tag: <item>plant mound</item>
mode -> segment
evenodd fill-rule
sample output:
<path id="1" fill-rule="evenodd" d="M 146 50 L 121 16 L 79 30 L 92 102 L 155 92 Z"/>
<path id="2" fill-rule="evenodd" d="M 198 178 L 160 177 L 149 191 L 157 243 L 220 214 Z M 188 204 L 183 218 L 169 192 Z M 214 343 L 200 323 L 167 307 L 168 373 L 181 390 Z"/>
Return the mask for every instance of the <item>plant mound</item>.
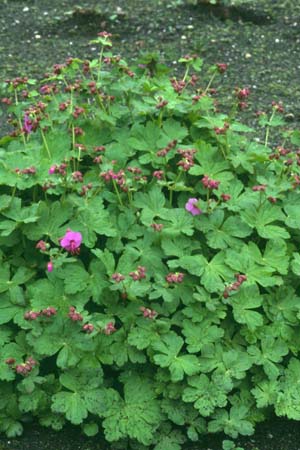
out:
<path id="1" fill-rule="evenodd" d="M 196 56 L 185 55 L 180 61 L 186 69 L 183 78 L 169 77 L 167 68 L 157 61 L 156 55 L 145 55 L 134 69 L 110 51 L 110 35 L 103 31 L 93 43 L 100 46 L 99 59 L 84 61 L 74 58 L 55 66 L 42 85 L 23 77 L 7 80 L 7 96 L 1 100 L 8 105 L 9 120 L 16 130 L 0 139 L 0 353 L 0 430 L 10 436 L 22 434 L 22 422 L 33 416 L 40 424 L 60 430 L 67 421 L 80 426 L 88 436 L 102 432 L 115 448 L 178 450 L 187 439 L 197 441 L 203 433 L 223 431 L 232 438 L 253 433 L 255 425 L 275 409 L 277 415 L 300 420 L 299 348 L 300 202 L 299 191 L 300 179 L 299 132 L 284 131 L 282 146 L 270 145 L 270 129 L 285 124 L 281 118 L 282 104 L 273 104 L 269 113 L 259 113 L 259 123 L 266 129 L 264 142 L 253 139 L 253 130 L 236 120 L 240 110 L 247 107 L 249 89 L 243 88 L 234 90 L 232 109 L 226 113 L 218 113 L 211 82 L 228 68 L 222 63 L 210 68 L 211 79 L 207 87 L 201 86 L 198 75 L 203 61 Z M 232 441 L 225 441 L 224 448 L 234 448 Z"/>

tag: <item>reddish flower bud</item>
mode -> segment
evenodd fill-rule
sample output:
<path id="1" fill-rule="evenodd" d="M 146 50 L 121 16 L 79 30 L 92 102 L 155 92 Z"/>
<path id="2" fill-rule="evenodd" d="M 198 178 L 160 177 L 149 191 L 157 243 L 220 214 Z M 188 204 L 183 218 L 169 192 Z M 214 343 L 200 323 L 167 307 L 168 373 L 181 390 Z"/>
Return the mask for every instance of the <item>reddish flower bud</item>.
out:
<path id="1" fill-rule="evenodd" d="M 5 361 L 5 364 L 10 365 L 14 364 L 16 362 L 15 358 L 11 357 L 9 359 L 8 357 Z"/>
<path id="2" fill-rule="evenodd" d="M 119 283 L 125 279 L 125 276 L 119 273 L 116 273 L 112 274 L 111 278 L 116 282 Z"/>
<path id="3" fill-rule="evenodd" d="M 46 251 L 47 249 L 47 243 L 45 241 L 41 240 L 36 244 L 35 248 L 40 249 L 42 251 Z"/>
<path id="4" fill-rule="evenodd" d="M 115 326 L 114 326 L 113 322 L 109 322 L 105 327 L 103 331 L 104 331 L 104 334 L 109 335 L 115 332 L 116 330 Z"/>
<path id="5" fill-rule="evenodd" d="M 246 98 L 250 95 L 250 90 L 248 88 L 244 88 L 242 89 L 237 89 L 236 92 L 237 97 L 242 100 Z"/>
<path id="6" fill-rule="evenodd" d="M 261 184 L 263 185 L 256 185 L 252 187 L 252 189 L 254 192 L 258 192 L 265 191 L 267 186 L 266 184 Z"/>
<path id="7" fill-rule="evenodd" d="M 217 63 L 216 66 L 219 72 L 219 73 L 223 74 L 227 69 L 228 68 L 228 64 L 224 63 Z"/>
<path id="8" fill-rule="evenodd" d="M 88 334 L 92 333 L 94 330 L 94 326 L 90 323 L 83 325 L 82 330 L 84 331 Z"/>
<path id="9" fill-rule="evenodd" d="M 184 278 L 184 274 L 179 272 L 175 272 L 177 273 L 170 273 L 167 275 L 166 275 L 165 279 L 169 284 L 173 284 L 180 283 L 182 282 Z"/>
<path id="10" fill-rule="evenodd" d="M 223 194 L 225 193 L 221 194 L 221 199 L 225 202 L 229 201 L 231 199 L 231 195 L 227 194 Z"/>
<path id="11" fill-rule="evenodd" d="M 56 308 L 52 307 L 48 307 L 44 309 L 43 309 L 40 314 L 47 317 L 50 317 L 57 314 L 57 312 Z"/>
<path id="12" fill-rule="evenodd" d="M 275 197 L 270 196 L 267 198 L 270 203 L 276 203 L 277 202 L 277 198 Z"/>
<path id="13" fill-rule="evenodd" d="M 36 320 L 40 315 L 40 313 L 39 312 L 31 311 L 27 311 L 29 312 L 25 312 L 24 317 L 24 319 L 29 321 Z"/>

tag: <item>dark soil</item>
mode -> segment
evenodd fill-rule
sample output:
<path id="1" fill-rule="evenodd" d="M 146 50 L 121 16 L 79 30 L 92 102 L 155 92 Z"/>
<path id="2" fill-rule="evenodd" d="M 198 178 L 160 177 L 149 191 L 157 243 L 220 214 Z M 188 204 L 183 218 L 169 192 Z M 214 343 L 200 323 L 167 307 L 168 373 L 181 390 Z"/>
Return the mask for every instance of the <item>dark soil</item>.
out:
<path id="1" fill-rule="evenodd" d="M 300 43 L 300 0 L 263 0 L 248 3 L 248 8 L 222 8 L 201 4 L 194 6 L 183 6 L 180 0 L 28 0 L 0 0 L 0 81 L 20 74 L 41 79 L 48 66 L 62 62 L 69 56 L 93 59 L 97 49 L 87 43 L 100 31 L 105 30 L 113 33 L 114 53 L 121 53 L 128 61 L 136 59 L 141 52 L 159 51 L 163 60 L 177 70 L 176 59 L 187 53 L 197 53 L 204 58 L 206 65 L 221 62 L 229 63 L 229 69 L 224 76 L 220 87 L 221 95 L 225 98 L 230 97 L 235 86 L 243 87 L 248 86 L 251 90 L 251 101 L 248 118 L 251 122 L 254 111 L 270 109 L 271 100 L 284 102 L 288 128 L 300 127 L 300 61 L 299 57 Z M 69 428 L 60 433 L 28 424 L 23 437 L 16 439 L 0 439 L 0 450 L 106 450 L 105 444 L 97 438 L 90 439 L 81 435 L 77 429 Z M 300 423 L 274 418 L 273 420 L 260 425 L 253 437 L 239 440 L 246 450 L 300 450 Z M 195 450 L 221 450 L 222 436 L 210 436 L 191 448 Z M 0 134 L 6 131 L 3 122 L 0 126 Z"/>
<path id="2" fill-rule="evenodd" d="M 70 427 L 58 432 L 36 426 L 29 426 L 25 428 L 25 433 L 21 438 L 11 439 L 4 438 L 0 439 L 0 450 L 115 450 L 114 446 L 108 447 L 100 437 L 90 438 L 83 436 L 77 428 Z M 270 421 L 259 425 L 255 434 L 250 437 L 238 439 L 236 444 L 241 446 L 246 450 L 300 450 L 300 423 L 295 421 L 291 421 L 275 418 Z M 222 450 L 222 439 L 230 439 L 221 435 L 212 435 L 214 436 L 203 437 L 200 443 L 187 445 L 184 450 Z M 129 446 L 121 450 L 131 450 Z"/>

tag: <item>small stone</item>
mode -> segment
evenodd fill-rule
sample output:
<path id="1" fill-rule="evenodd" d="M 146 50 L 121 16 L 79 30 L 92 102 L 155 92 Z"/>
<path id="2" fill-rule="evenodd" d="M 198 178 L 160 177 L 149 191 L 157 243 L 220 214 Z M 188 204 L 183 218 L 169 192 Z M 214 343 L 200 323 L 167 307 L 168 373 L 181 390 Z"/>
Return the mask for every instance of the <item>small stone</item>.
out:
<path id="1" fill-rule="evenodd" d="M 29 7 L 25 6 L 22 11 L 24 12 L 28 12 L 29 11 Z"/>
<path id="2" fill-rule="evenodd" d="M 292 121 L 290 122 L 294 121 L 295 117 L 293 113 L 289 113 L 285 115 L 285 119 L 288 121 Z"/>

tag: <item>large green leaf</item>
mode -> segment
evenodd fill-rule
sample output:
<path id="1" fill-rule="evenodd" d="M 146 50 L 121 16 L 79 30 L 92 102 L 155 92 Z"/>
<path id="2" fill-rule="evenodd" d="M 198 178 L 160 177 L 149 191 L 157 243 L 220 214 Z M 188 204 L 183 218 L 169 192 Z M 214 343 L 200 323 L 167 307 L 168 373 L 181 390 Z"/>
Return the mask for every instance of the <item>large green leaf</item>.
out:
<path id="1" fill-rule="evenodd" d="M 70 219 L 73 208 L 69 202 L 65 202 L 62 206 L 60 202 L 57 201 L 52 203 L 50 208 L 46 202 L 40 202 L 37 212 L 39 218 L 36 223 L 24 226 L 24 233 L 29 239 L 38 241 L 44 237 L 48 237 L 57 244 L 59 239 L 63 235 L 60 230 L 62 226 Z"/>
<path id="2" fill-rule="evenodd" d="M 246 324 L 249 329 L 253 331 L 258 327 L 262 326 L 264 321 L 261 313 L 257 311 L 253 311 L 253 309 L 258 308 L 262 305 L 263 299 L 259 292 L 257 285 L 252 285 L 248 286 L 242 286 L 236 294 L 230 298 L 230 304 L 232 305 L 234 318 L 237 322 L 242 324 Z"/>
<path id="3" fill-rule="evenodd" d="M 153 442 L 154 434 L 160 424 L 162 417 L 158 401 L 156 400 L 153 388 L 148 380 L 132 373 L 130 379 L 126 380 L 124 386 L 124 401 L 116 392 L 113 398 L 109 399 L 106 410 L 103 414 L 105 418 L 103 424 L 106 439 L 110 442 L 118 440 L 122 438 L 130 437 L 145 445 L 149 445 Z"/>
<path id="4" fill-rule="evenodd" d="M 241 218 L 251 227 L 255 228 L 260 236 L 266 239 L 277 239 L 279 238 L 286 239 L 290 237 L 290 235 L 285 228 L 277 225 L 270 225 L 274 222 L 284 222 L 286 218 L 280 207 L 270 203 L 271 202 L 265 202 L 261 204 L 254 203 L 248 204 L 246 209 L 241 211 Z"/>
<path id="5" fill-rule="evenodd" d="M 184 343 L 183 339 L 177 335 L 173 332 L 163 336 L 162 340 L 153 342 L 152 346 L 156 353 L 154 356 L 155 363 L 164 368 L 167 367 L 169 368 L 171 375 L 171 380 L 175 382 L 183 379 L 185 374 L 189 375 L 193 375 L 199 372 L 199 366 L 197 357 L 193 355 L 186 355 L 178 356 L 179 353 Z"/>
<path id="6" fill-rule="evenodd" d="M 225 407 L 228 400 L 227 396 L 228 390 L 221 386 L 216 385 L 215 381 L 210 379 L 204 373 L 199 376 L 192 377 L 188 379 L 188 387 L 185 388 L 182 397 L 183 401 L 188 402 L 194 402 L 194 406 L 199 412 L 201 416 L 207 417 L 211 415 L 214 411 L 216 407 Z"/>
<path id="7" fill-rule="evenodd" d="M 203 217 L 196 225 L 198 229 L 206 234 L 208 245 L 213 248 L 223 249 L 228 247 L 233 248 L 241 247 L 243 241 L 238 238 L 244 238 L 248 236 L 252 233 L 251 227 L 241 220 L 238 215 L 228 217 L 230 218 L 225 219 L 224 211 L 217 209 L 207 217 Z"/>

